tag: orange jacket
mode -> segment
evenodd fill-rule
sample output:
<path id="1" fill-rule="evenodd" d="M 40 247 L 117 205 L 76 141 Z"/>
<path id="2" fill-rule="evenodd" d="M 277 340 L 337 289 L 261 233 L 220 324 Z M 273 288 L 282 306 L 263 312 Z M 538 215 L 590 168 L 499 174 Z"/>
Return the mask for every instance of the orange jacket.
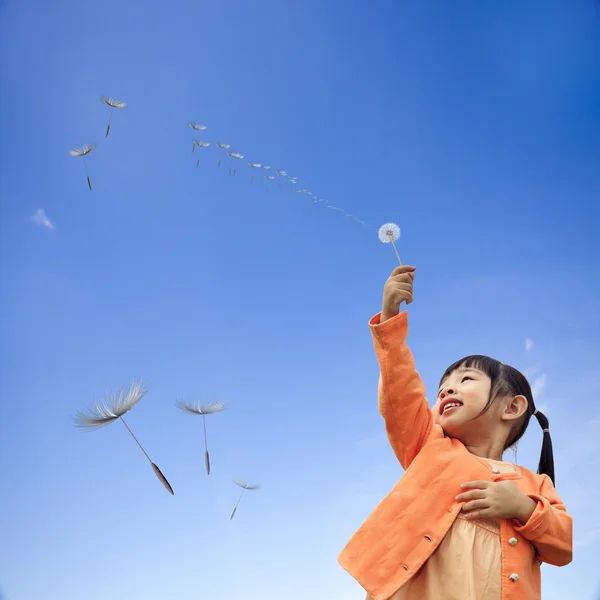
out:
<path id="1" fill-rule="evenodd" d="M 572 561 L 572 521 L 548 476 L 536 474 L 522 467 L 517 467 L 517 472 L 495 474 L 470 453 L 459 440 L 446 437 L 441 427 L 433 423 L 433 416 L 425 395 L 424 385 L 414 366 L 414 359 L 406 343 L 408 332 L 408 318 L 405 310 L 382 324 L 378 313 L 369 323 L 380 368 L 379 391 L 379 410 L 384 419 L 389 442 L 406 473 L 375 509 L 346 545 L 338 559 L 342 567 L 351 574 L 375 600 L 387 600 L 425 563 L 449 530 L 461 509 L 462 503 L 455 500 L 462 483 L 473 480 L 493 481 L 511 479 L 519 489 L 537 502 L 537 506 L 527 523 L 523 526 L 516 520 L 501 520 L 500 536 L 502 549 L 502 600 L 540 600 L 540 561 L 561 567 Z"/>

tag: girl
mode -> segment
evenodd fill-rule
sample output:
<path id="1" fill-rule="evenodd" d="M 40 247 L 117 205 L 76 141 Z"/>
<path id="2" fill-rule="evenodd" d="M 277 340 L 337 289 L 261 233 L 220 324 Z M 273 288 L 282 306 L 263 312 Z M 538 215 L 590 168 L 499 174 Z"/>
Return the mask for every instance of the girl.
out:
<path id="1" fill-rule="evenodd" d="M 530 387 L 524 376 L 513 368 L 485 356 L 469 356 L 451 365 L 442 376 L 434 408 L 430 408 L 407 341 L 407 311 L 399 312 L 401 302 L 412 303 L 415 267 L 397 267 L 385 284 L 382 311 L 369 321 L 380 369 L 379 390 L 379 410 L 385 421 L 389 442 L 406 473 L 362 525 L 339 555 L 339 563 L 367 590 L 367 600 L 540 600 L 540 562 L 563 566 L 572 561 L 572 519 L 555 490 L 552 448 L 547 418 L 535 408 Z M 503 452 L 522 437 L 533 415 L 543 428 L 543 446 L 537 475 L 525 468 L 502 461 Z"/>

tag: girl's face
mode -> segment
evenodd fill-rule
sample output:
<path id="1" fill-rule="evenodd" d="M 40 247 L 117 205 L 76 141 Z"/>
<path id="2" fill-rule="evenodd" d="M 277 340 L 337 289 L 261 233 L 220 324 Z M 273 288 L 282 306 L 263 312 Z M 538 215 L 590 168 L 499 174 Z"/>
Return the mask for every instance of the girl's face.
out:
<path id="1" fill-rule="evenodd" d="M 491 379 L 484 373 L 474 368 L 461 367 L 451 373 L 442 383 L 438 393 L 437 401 L 432 410 L 435 423 L 441 425 L 446 435 L 464 441 L 469 437 L 467 434 L 476 418 L 485 407 L 489 398 L 491 389 Z M 479 429 L 482 425 L 481 420 L 487 420 L 494 407 L 493 406 L 477 420 Z"/>

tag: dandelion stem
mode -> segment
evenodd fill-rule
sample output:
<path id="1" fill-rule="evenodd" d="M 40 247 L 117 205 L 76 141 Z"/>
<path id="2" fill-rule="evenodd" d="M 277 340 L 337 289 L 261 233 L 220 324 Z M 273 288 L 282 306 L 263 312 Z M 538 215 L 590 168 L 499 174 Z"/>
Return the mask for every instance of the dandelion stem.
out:
<path id="1" fill-rule="evenodd" d="M 399 255 L 395 245 L 394 240 L 390 238 L 390 240 L 394 249 L 400 264 L 400 266 L 403 266 Z"/>
<path id="2" fill-rule="evenodd" d="M 87 163 L 85 157 L 85 156 L 83 157 L 86 176 L 87 180 L 90 191 L 92 190 L 92 187 L 91 180 L 88 173 Z"/>
<path id="3" fill-rule="evenodd" d="M 105 137 L 109 137 L 108 136 L 110 129 L 111 124 L 112 116 L 114 109 L 114 107 L 111 107 L 110 115 Z"/>
<path id="4" fill-rule="evenodd" d="M 243 488 L 241 493 L 235 506 L 233 510 L 231 515 L 230 520 L 233 519 L 245 490 L 244 488 Z"/>
<path id="5" fill-rule="evenodd" d="M 152 462 L 150 458 L 146 452 L 133 433 L 124 420 L 122 416 L 120 416 L 121 421 L 122 421 L 129 432 L 144 454 L 151 464 L 152 464 Z"/>

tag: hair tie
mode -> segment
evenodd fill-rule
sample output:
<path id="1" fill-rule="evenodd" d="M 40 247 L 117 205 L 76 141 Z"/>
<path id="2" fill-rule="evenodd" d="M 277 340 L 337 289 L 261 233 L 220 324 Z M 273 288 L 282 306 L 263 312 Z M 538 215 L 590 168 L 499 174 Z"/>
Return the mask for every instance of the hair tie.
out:
<path id="1" fill-rule="evenodd" d="M 536 415 L 538 412 L 537 408 L 536 408 L 533 413 L 533 415 Z"/>
<path id="2" fill-rule="evenodd" d="M 543 429 L 543 433 L 549 433 L 549 429 Z"/>

